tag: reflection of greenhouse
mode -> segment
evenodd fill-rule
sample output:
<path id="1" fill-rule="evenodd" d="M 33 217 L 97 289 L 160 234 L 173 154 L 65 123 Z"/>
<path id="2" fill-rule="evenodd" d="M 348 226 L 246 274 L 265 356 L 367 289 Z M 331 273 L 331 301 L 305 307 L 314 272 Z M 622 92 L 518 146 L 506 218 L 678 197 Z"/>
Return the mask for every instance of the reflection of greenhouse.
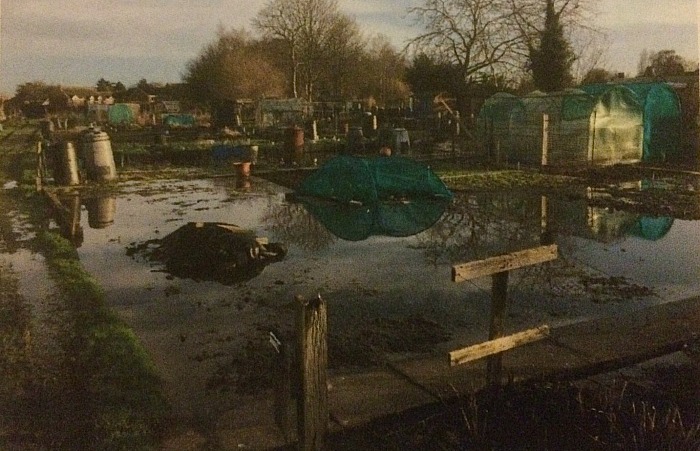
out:
<path id="1" fill-rule="evenodd" d="M 607 164 L 644 161 L 662 161 L 675 154 L 680 140 L 680 106 L 676 95 L 669 85 L 660 83 L 586 85 L 579 89 L 547 94 L 536 92 L 520 97 L 500 92 L 486 101 L 478 117 L 478 130 L 481 141 L 491 157 L 500 161 L 539 164 L 544 161 L 548 164 L 559 165 L 588 163 Z"/>
<path id="2" fill-rule="evenodd" d="M 548 202 L 547 215 L 558 234 L 571 235 L 594 240 L 600 242 L 610 243 L 629 236 L 633 236 L 647 240 L 654 241 L 664 237 L 673 224 L 673 218 L 667 217 L 653 217 L 643 216 L 637 213 L 591 205 L 591 201 L 595 199 L 597 193 L 589 189 L 583 199 L 579 201 L 563 201 L 552 199 Z"/>

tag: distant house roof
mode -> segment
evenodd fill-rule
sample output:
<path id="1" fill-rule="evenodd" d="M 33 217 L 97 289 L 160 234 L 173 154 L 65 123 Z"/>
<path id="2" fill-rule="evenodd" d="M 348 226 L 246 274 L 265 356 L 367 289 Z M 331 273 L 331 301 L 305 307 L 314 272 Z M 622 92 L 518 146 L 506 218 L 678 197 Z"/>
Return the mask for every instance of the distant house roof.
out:
<path id="1" fill-rule="evenodd" d="M 161 101 L 160 104 L 161 107 L 163 112 L 168 113 L 179 113 L 181 109 L 179 101 Z"/>
<path id="2" fill-rule="evenodd" d="M 304 99 L 296 98 L 290 99 L 264 99 L 260 100 L 259 105 L 260 109 L 264 112 L 304 112 L 309 105 Z"/>

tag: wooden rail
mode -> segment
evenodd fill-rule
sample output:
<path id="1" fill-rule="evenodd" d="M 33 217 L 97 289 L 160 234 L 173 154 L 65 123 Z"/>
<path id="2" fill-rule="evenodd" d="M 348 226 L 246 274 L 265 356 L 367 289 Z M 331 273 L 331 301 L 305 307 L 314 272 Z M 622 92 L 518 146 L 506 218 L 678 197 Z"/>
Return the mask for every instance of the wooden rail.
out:
<path id="1" fill-rule="evenodd" d="M 448 356 L 450 365 L 454 366 L 487 357 L 487 378 L 490 384 L 495 385 L 500 383 L 502 362 L 501 358 L 502 352 L 546 337 L 549 333 L 549 327 L 545 325 L 504 337 L 507 302 L 507 292 L 509 271 L 520 268 L 553 260 L 558 257 L 558 247 L 554 245 L 547 245 L 486 259 L 453 266 L 452 271 L 452 280 L 457 283 L 489 275 L 492 275 L 492 290 L 489 341 L 450 352 Z"/>

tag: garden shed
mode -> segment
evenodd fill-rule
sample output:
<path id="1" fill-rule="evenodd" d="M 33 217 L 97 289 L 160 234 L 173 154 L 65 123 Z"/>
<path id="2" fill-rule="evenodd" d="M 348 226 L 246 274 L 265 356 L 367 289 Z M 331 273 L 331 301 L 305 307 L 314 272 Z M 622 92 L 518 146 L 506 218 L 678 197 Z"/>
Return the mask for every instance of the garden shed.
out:
<path id="1" fill-rule="evenodd" d="M 625 87 L 633 92 L 637 101 L 643 110 L 643 126 L 644 130 L 643 147 L 643 161 L 665 161 L 669 159 L 677 158 L 680 154 L 682 119 L 680 101 L 673 87 L 666 83 L 658 82 L 624 82 L 616 85 Z M 580 87 L 586 92 L 592 95 L 598 95 L 610 89 L 611 84 L 594 84 Z"/>
<path id="2" fill-rule="evenodd" d="M 491 156 L 502 161 L 536 164 L 564 165 L 590 163 L 605 164 L 640 161 L 642 157 L 643 113 L 634 93 L 623 86 L 611 85 L 606 89 L 593 94 L 577 89 L 551 93 L 534 92 L 520 97 L 499 93 L 486 100 L 478 118 L 479 137 Z"/>

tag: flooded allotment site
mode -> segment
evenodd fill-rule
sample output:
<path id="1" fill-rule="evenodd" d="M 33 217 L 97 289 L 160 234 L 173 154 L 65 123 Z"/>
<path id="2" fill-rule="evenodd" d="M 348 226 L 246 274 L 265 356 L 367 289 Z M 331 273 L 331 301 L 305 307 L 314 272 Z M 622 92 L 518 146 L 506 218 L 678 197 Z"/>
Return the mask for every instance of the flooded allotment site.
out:
<path id="1" fill-rule="evenodd" d="M 222 440 L 221 430 L 237 425 L 244 430 L 259 415 L 273 416 L 275 389 L 283 375 L 269 333 L 286 343 L 293 341 L 294 296 L 321 296 L 328 304 L 329 369 L 333 374 L 353 374 L 416 356 L 438 355 L 488 339 L 492 280 L 485 276 L 466 283 L 451 282 L 452 265 L 552 243 L 559 245 L 558 259 L 511 272 L 505 329 L 508 334 L 545 324 L 554 327 L 696 296 L 700 289 L 697 269 L 700 265 L 699 222 L 593 206 L 597 191 L 584 188 L 579 198 L 510 193 L 456 194 L 449 204 L 413 208 L 408 201 L 371 214 L 370 225 L 361 206 L 349 212 L 294 200 L 287 189 L 255 176 L 242 183 L 236 176 L 189 180 L 173 179 L 121 182 L 114 191 L 58 194 L 66 213 L 54 226 L 75 244 L 81 264 L 103 289 L 107 303 L 134 332 L 161 376 L 180 440 Z M 51 288 L 39 255 L 20 250 L 2 255 L 3 262 L 12 266 L 25 299 L 31 300 L 39 321 L 53 321 L 44 299 Z M 245 233 L 244 245 L 230 244 L 245 253 L 239 265 L 196 273 L 177 271 L 210 259 L 200 249 L 221 245 L 198 241 L 186 232 L 200 227 Z M 19 240 L 31 237 L 18 216 L 10 224 Z M 250 252 L 269 257 L 248 268 L 245 254 Z M 403 231 L 396 236 L 386 236 L 386 229 Z M 18 188 L 8 183 L 4 193 Z"/>

